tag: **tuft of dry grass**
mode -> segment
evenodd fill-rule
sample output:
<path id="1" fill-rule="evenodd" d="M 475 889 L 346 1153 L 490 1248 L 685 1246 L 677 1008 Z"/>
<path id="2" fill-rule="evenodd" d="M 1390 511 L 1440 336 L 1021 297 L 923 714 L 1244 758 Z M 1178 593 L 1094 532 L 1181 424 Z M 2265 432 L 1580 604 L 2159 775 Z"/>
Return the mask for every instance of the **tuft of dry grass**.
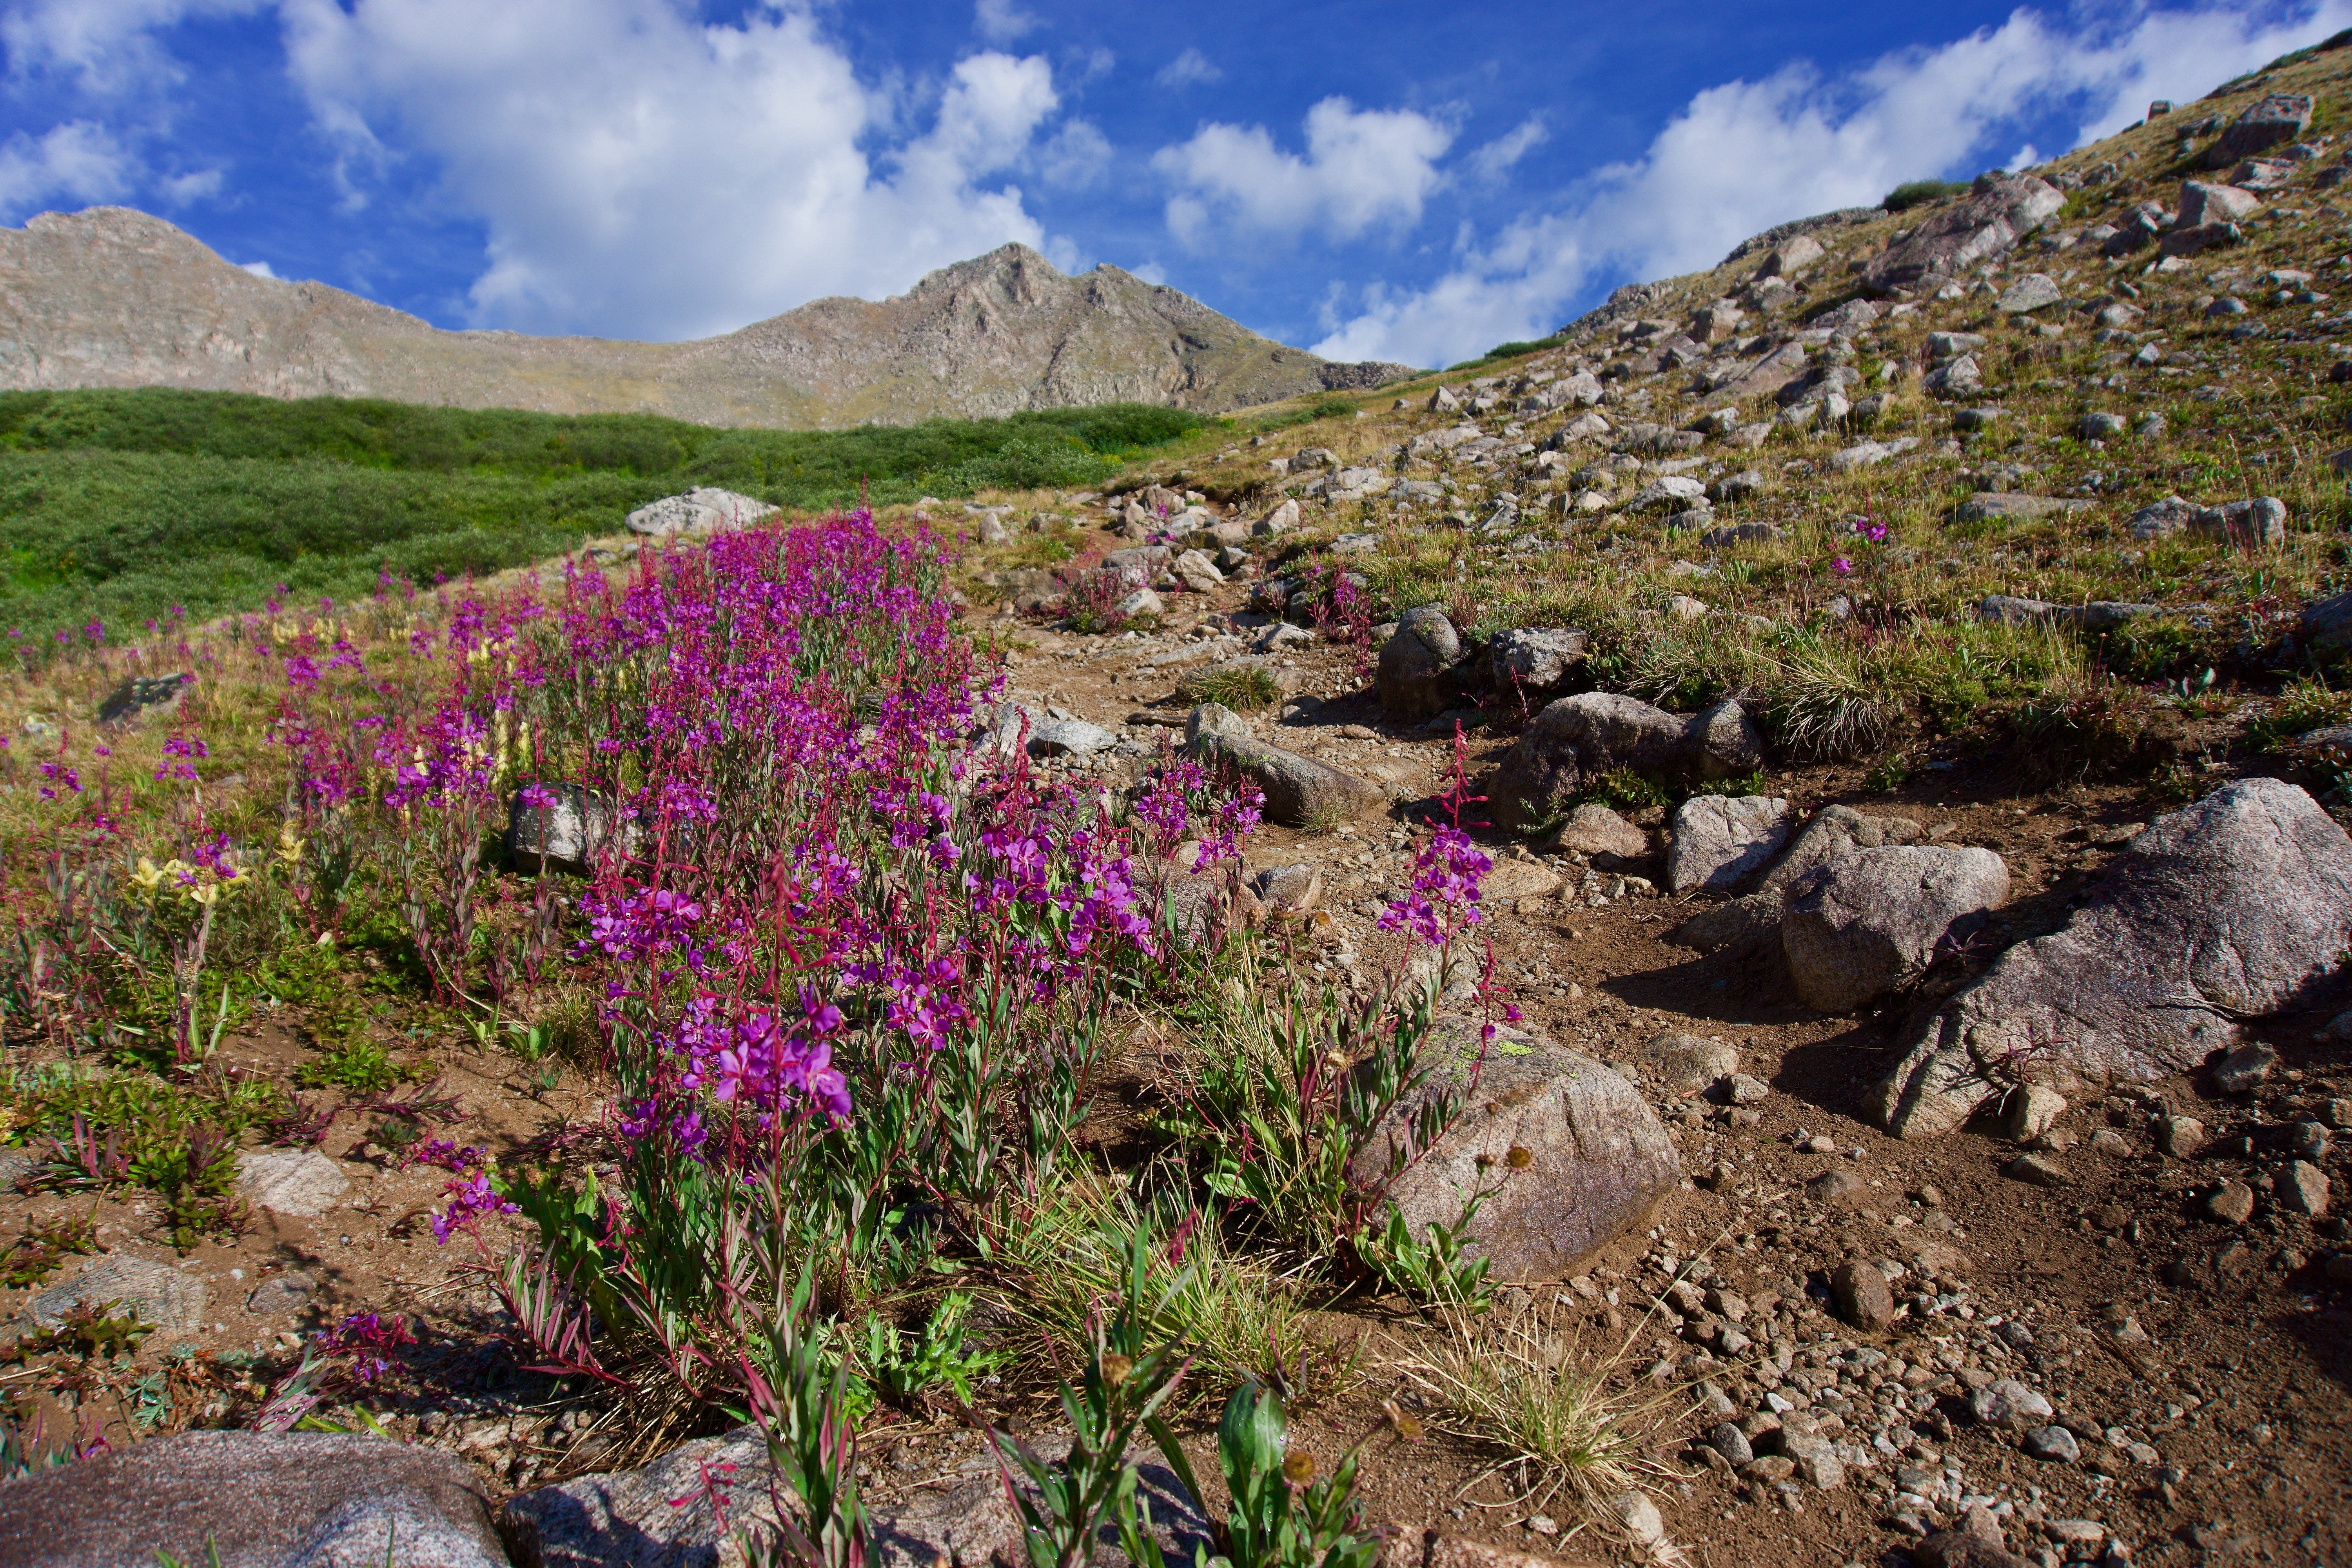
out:
<path id="1" fill-rule="evenodd" d="M 1633 1374 L 1633 1338 L 1597 1345 L 1569 1325 L 1561 1309 L 1532 1306 L 1513 1320 L 1484 1329 L 1464 1314 L 1448 1316 L 1433 1353 L 1403 1357 L 1400 1370 L 1444 1406 L 1438 1426 L 1475 1444 L 1496 1456 L 1482 1476 L 1505 1475 L 1515 1489 L 1515 1505 L 1537 1510 L 1566 1492 L 1597 1511 L 1606 1500 L 1665 1473 L 1643 1450 L 1657 1429 L 1688 1413 L 1690 1399 L 1670 1390 L 1643 1388 Z"/>

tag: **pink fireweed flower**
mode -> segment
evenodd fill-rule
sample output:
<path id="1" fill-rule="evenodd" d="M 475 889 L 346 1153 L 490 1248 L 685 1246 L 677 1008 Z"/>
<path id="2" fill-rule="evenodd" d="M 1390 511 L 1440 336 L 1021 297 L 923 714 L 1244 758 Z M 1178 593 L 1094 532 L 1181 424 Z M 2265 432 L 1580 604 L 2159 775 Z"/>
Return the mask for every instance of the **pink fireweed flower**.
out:
<path id="1" fill-rule="evenodd" d="M 1390 904 L 1378 921 L 1381 930 L 1406 931 L 1432 944 L 1442 944 L 1480 920 L 1478 881 L 1492 867 L 1492 862 L 1459 828 L 1440 827 L 1418 853 L 1411 889 Z"/>
<path id="2" fill-rule="evenodd" d="M 1832 563 L 1833 570 L 1841 575 L 1850 574 L 1853 570 L 1853 563 L 1847 558 L 1841 556 L 1834 559 Z"/>
<path id="3" fill-rule="evenodd" d="M 477 1169 L 468 1180 L 450 1183 L 444 1190 L 449 1206 L 433 1216 L 432 1226 L 437 1244 L 446 1245 L 452 1235 L 461 1230 L 471 1234 L 477 1231 L 480 1216 L 486 1214 L 511 1214 L 519 1212 L 517 1205 L 499 1198 L 492 1188 L 487 1173 Z"/>

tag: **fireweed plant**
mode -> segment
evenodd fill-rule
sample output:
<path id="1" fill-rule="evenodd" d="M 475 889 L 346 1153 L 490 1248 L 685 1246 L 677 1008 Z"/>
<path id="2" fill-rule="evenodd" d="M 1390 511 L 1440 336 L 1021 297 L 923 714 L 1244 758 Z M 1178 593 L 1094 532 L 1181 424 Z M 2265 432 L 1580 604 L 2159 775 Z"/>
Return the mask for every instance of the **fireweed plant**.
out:
<path id="1" fill-rule="evenodd" d="M 130 952 L 167 993 L 160 1071 L 199 1063 L 229 1014 L 227 984 L 206 1026 L 205 952 L 262 922 L 293 951 L 405 942 L 399 974 L 446 1011 L 522 1005 L 551 985 L 592 995 L 596 1051 L 614 1088 L 598 1160 L 572 1144 L 508 1162 L 436 1138 L 412 1154 L 449 1173 L 432 1227 L 503 1300 L 535 1369 L 606 1387 L 646 1445 L 717 1416 L 760 1423 L 776 1467 L 779 1534 L 762 1552 L 847 1565 L 863 1560 L 866 1531 L 853 1480 L 856 1426 L 994 1382 L 1004 1357 L 964 1343 L 963 1311 L 939 1300 L 947 1275 L 1017 1301 L 1016 1271 L 1051 1265 L 1039 1222 L 1074 1180 L 1103 1190 L 1076 1134 L 1099 1072 L 1145 1006 L 1225 998 L 1193 1016 L 1218 1069 L 1188 1089 L 1164 1156 L 1114 1190 L 1105 1222 L 1134 1237 L 1168 1215 L 1171 1268 L 1206 1205 L 1223 1235 L 1275 1247 L 1289 1275 L 1330 1295 L 1378 1281 L 1455 1304 L 1479 1292 L 1454 1237 L 1383 1224 L 1387 1184 L 1441 1132 L 1456 1100 L 1423 1097 L 1402 1153 L 1365 1181 L 1349 1164 L 1375 1125 L 1432 1076 L 1431 1022 L 1472 930 L 1485 860 L 1463 830 L 1461 788 L 1385 926 L 1432 951 L 1435 979 L 1392 976 L 1358 1001 L 1229 984 L 1260 961 L 1234 907 L 1242 844 L 1259 821 L 1257 792 L 1168 754 L 1129 791 L 1033 769 L 1024 735 L 983 721 L 998 692 L 952 625 L 941 545 L 927 536 L 887 537 L 866 512 L 649 552 L 622 579 L 574 566 L 496 598 L 381 593 L 370 615 L 406 648 L 371 660 L 355 616 L 269 615 L 236 624 L 243 658 L 276 677 L 278 710 L 267 733 L 286 781 L 277 820 L 208 815 L 193 704 L 157 787 L 178 790 L 160 843 L 139 843 L 114 784 L 59 779 L 45 846 L 47 900 L 21 897 L 5 976 L 13 1020 L 63 1032 L 74 1001 L 102 1016 L 112 979 L 75 986 Z M 116 1179 L 91 1122 L 47 1129 L 100 1180 Z M 315 1142 L 318 1115 L 304 1105 L 259 1109 L 241 1121 Z M 1186 1307 L 1123 1331 L 1184 1354 Z M 501 1258 L 490 1216 L 520 1215 L 535 1244 Z M 899 1347 L 929 1303 L 920 1356 Z"/>

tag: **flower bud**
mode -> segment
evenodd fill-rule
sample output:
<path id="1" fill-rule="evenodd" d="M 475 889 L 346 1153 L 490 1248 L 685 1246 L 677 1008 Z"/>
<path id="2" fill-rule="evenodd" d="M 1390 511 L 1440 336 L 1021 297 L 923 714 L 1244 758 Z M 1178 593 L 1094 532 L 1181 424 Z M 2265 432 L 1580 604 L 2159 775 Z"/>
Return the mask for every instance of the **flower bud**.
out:
<path id="1" fill-rule="evenodd" d="M 1317 1469 L 1317 1463 L 1312 1454 L 1302 1448 L 1294 1448 L 1286 1457 L 1282 1465 L 1282 1475 L 1286 1483 L 1294 1487 L 1305 1487 L 1314 1479 Z"/>
<path id="2" fill-rule="evenodd" d="M 1121 1387 L 1132 1375 L 1134 1363 L 1131 1358 L 1116 1352 L 1108 1352 L 1101 1357 L 1099 1366 L 1102 1378 L 1112 1388 Z"/>

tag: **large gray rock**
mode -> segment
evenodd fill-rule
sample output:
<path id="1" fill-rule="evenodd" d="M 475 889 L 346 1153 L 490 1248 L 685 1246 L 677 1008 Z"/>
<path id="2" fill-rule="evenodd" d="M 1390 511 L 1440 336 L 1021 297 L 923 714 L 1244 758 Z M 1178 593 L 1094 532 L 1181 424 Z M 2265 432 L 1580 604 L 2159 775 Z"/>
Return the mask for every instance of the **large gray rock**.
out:
<path id="1" fill-rule="evenodd" d="M 1676 809 L 1671 820 L 1665 875 L 1669 889 L 1677 895 L 1695 890 L 1727 893 L 1766 865 L 1787 840 L 1787 801 L 1774 797 L 1705 795 L 1692 797 Z"/>
<path id="2" fill-rule="evenodd" d="M 1526 831 L 1565 812 L 1585 782 L 1621 769 L 1689 783 L 1737 776 L 1755 771 L 1762 760 L 1761 737 L 1736 701 L 1726 701 L 1686 719 L 1623 695 L 1593 691 L 1550 702 L 1507 753 L 1487 790 L 1496 825 L 1511 831 Z"/>
<path id="3" fill-rule="evenodd" d="M 2009 897 L 2009 876 L 2000 857 L 1982 847 L 1895 847 L 1860 849 L 1808 871 L 1787 885 L 1781 938 L 1788 968 L 1798 993 L 1809 1005 L 1824 1012 L 1847 1012 L 1904 985 L 1926 972 L 1952 941 L 1963 940 Z"/>
<path id="4" fill-rule="evenodd" d="M 1777 953 L 1779 927 L 1783 912 L 1783 896 L 1778 889 L 1753 892 L 1701 909 L 1669 933 L 1673 942 L 1709 953 L 1726 948 L 1761 949 Z"/>
<path id="5" fill-rule="evenodd" d="M 2188 530 L 2194 536 L 2241 548 L 2280 545 L 2285 539 L 2287 513 L 2284 501 L 2273 496 L 2238 500 L 2196 511 L 2188 522 Z"/>
<path id="6" fill-rule="evenodd" d="M 1988 176 L 1979 180 L 1972 195 L 1935 211 L 1898 243 L 1869 260 L 1861 278 L 1865 288 L 1875 294 L 1932 287 L 2014 247 L 2021 237 L 2038 228 L 2064 205 L 2064 195 L 2039 178 Z"/>
<path id="7" fill-rule="evenodd" d="M 659 539 L 680 533 L 705 533 L 750 526 L 778 511 L 776 506 L 719 488 L 699 487 L 686 492 L 656 500 L 628 514 L 625 523 L 631 531 Z"/>
<path id="8" fill-rule="evenodd" d="M 1476 1026 L 1441 1022 L 1425 1046 L 1437 1066 L 1422 1090 L 1390 1109 L 1350 1163 L 1352 1178 L 1378 1187 L 1399 1159 L 1412 1161 L 1386 1191 L 1414 1234 L 1424 1235 L 1432 1223 L 1457 1225 L 1469 1196 L 1485 1187 L 1498 1187 L 1481 1206 L 1466 1233 L 1490 1262 L 1490 1277 L 1497 1280 L 1559 1279 L 1572 1276 L 1580 1260 L 1643 1218 L 1659 1200 L 1678 1188 L 1682 1173 L 1675 1147 L 1638 1088 L 1606 1066 L 1518 1029 L 1501 1028 L 1473 1088 L 1469 1072 L 1479 1053 Z M 1435 1094 L 1466 1090 L 1467 1101 L 1439 1139 L 1424 1151 L 1414 1148 L 1412 1131 L 1415 1118 Z M 1528 1158 L 1515 1168 L 1512 1150 L 1525 1150 Z"/>
<path id="9" fill-rule="evenodd" d="M 1497 691 L 1554 691 L 1567 683 L 1585 659 L 1588 638 L 1583 631 L 1566 628 L 1523 628 L 1502 632 L 1493 640 L 1488 656 L 1491 683 Z"/>
<path id="10" fill-rule="evenodd" d="M 247 1152 L 242 1156 L 237 1184 L 239 1193 L 255 1206 L 296 1216 L 314 1216 L 331 1209 L 352 1184 L 338 1163 L 314 1149 L 260 1149 Z"/>
<path id="11" fill-rule="evenodd" d="M 2263 204 L 2254 194 L 2240 188 L 2218 183 L 2189 181 L 2182 184 L 2177 226 L 2183 229 L 2196 229 L 2210 225 L 2234 222 L 2258 213 Z"/>
<path id="12" fill-rule="evenodd" d="M 557 784 L 536 786 L 547 798 L 537 805 L 526 800 L 520 789 L 510 797 L 506 846 L 510 858 L 524 869 L 555 868 L 581 875 L 592 870 L 614 830 L 614 815 L 604 798 L 575 784 Z M 633 824 L 624 832 L 624 847 L 633 844 L 636 832 Z"/>
<path id="13" fill-rule="evenodd" d="M 1265 817 L 1283 826 L 1325 830 L 1386 807 L 1387 793 L 1369 781 L 1256 739 L 1240 716 L 1214 703 L 1197 706 L 1188 718 L 1185 752 L 1204 763 L 1230 765 L 1265 794 Z"/>
<path id="14" fill-rule="evenodd" d="M 2133 839 L 2062 930 L 2009 949 L 1979 981 L 1954 995 L 1920 1030 L 1902 1061 L 1874 1092 L 1871 1110 L 1879 1122 L 1903 1137 L 1948 1131 L 2015 1080 L 2042 1081 L 2078 1100 L 2116 1080 L 2152 1080 L 2191 1068 L 2242 1037 L 2241 1020 L 2270 1015 L 2306 998 L 2352 944 L 2352 839 L 2298 786 L 2257 777 L 2231 784 L 2193 805 L 2159 818 Z"/>
<path id="15" fill-rule="evenodd" d="M 2352 591 L 2312 602 L 2302 613 L 2300 623 L 2303 637 L 2313 647 L 2328 650 L 2352 649 Z"/>
<path id="16" fill-rule="evenodd" d="M 2026 314 L 2040 310 L 2062 302 L 2063 294 L 2056 282 L 2046 274 L 2032 273 L 2016 279 L 1998 298 L 1996 309 L 2003 314 Z"/>
<path id="17" fill-rule="evenodd" d="M 1452 671 L 1461 659 L 1461 642 L 1443 606 L 1429 604 L 1405 611 L 1399 620 L 1396 630 L 1380 650 L 1375 686 L 1383 711 L 1403 718 L 1426 719 L 1454 706 L 1460 685 Z"/>
<path id="18" fill-rule="evenodd" d="M 747 1528 L 772 1540 L 776 1520 L 771 1489 L 776 1479 L 759 1429 L 747 1424 L 719 1436 L 692 1440 L 635 1470 L 587 1475 L 509 1499 L 499 1516 L 518 1568 L 743 1568 L 740 1535 Z M 940 1562 L 972 1568 L 1026 1562 L 1020 1524 L 992 1453 L 976 1434 L 958 1431 L 920 1444 L 919 1469 L 863 1489 L 872 1525 L 866 1561 L 875 1568 L 932 1568 Z M 1187 1560 L 1205 1528 L 1172 1475 L 1138 1452 L 1142 1489 L 1169 1561 Z M 1107 1531 L 1091 1554 L 1094 1563 L 1114 1568 L 1128 1562 Z M 725 1525 L 712 1506 L 707 1478 L 727 1477 Z M 1067 1438 L 1025 1440 L 1047 1458 L 1067 1451 Z"/>
<path id="19" fill-rule="evenodd" d="M 1832 805 L 1817 813 L 1792 838 L 1785 854 L 1773 863 L 1757 884 L 1758 893 L 1777 893 L 1807 872 L 1862 849 L 1907 843 L 1918 837 L 1921 829 L 1916 822 L 1905 818 L 1868 816 L 1847 806 Z"/>
<path id="20" fill-rule="evenodd" d="M 57 1328 L 75 1308 L 112 1309 L 117 1314 L 132 1314 L 152 1328 L 190 1332 L 201 1328 L 208 1293 L 205 1280 L 166 1264 L 121 1254 L 108 1254 L 93 1259 L 76 1276 L 46 1288 L 32 1298 L 27 1310 L 37 1326 Z"/>
<path id="21" fill-rule="evenodd" d="M 509 1568 L 479 1480 L 456 1458 L 365 1435 L 202 1431 L 159 1437 L 0 1485 L 0 1563 L 10 1568 L 71 1568 L 154 1563 L 163 1552 L 191 1566 L 213 1561 L 235 1568 Z"/>
<path id="22" fill-rule="evenodd" d="M 2222 133 L 2205 156 L 2209 168 L 2224 168 L 2261 152 L 2299 139 L 2312 120 L 2315 100 L 2308 94 L 2269 94 L 2244 110 Z"/>

